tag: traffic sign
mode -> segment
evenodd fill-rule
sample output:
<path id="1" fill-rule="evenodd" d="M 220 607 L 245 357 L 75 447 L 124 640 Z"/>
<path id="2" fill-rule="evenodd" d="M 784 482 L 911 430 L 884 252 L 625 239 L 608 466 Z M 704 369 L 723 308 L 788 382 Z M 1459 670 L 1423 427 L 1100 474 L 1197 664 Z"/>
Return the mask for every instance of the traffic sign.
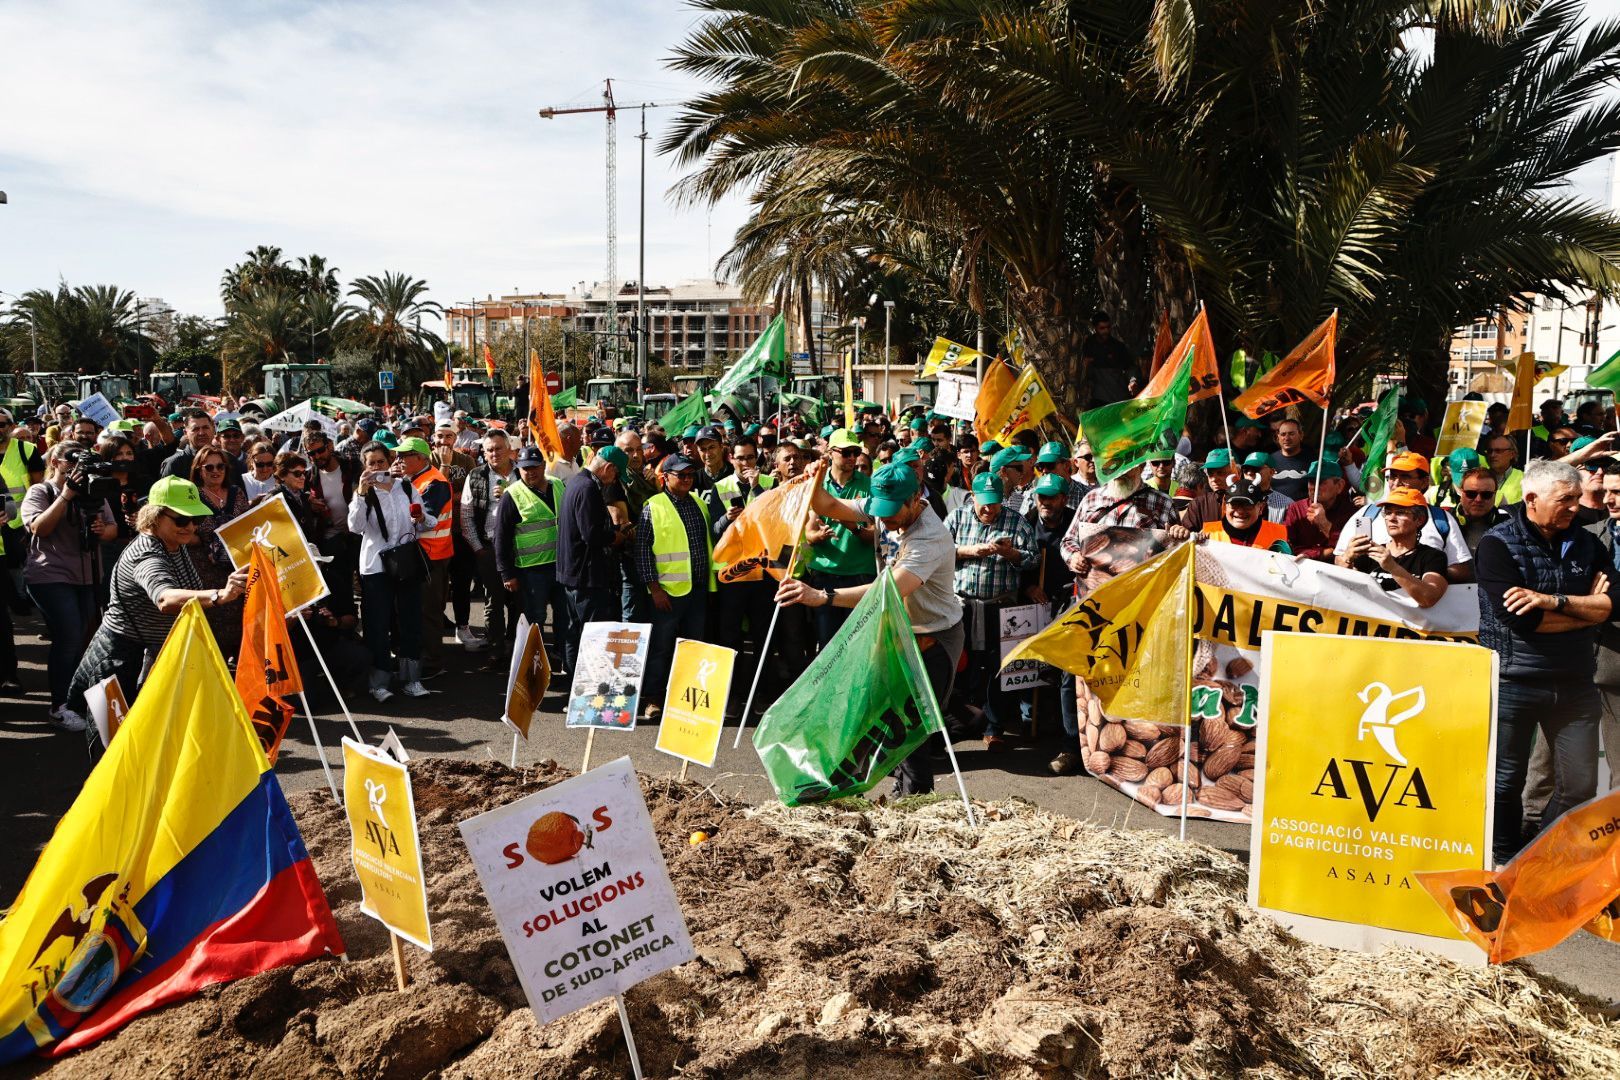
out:
<path id="1" fill-rule="evenodd" d="M 555 371 L 547 371 L 544 376 L 546 389 L 548 393 L 553 394 L 559 393 L 562 388 L 560 374 Z"/>
<path id="2" fill-rule="evenodd" d="M 391 390 L 395 388 L 395 379 L 394 372 L 386 370 L 380 370 L 378 373 L 378 379 L 379 389 L 384 390 Z"/>

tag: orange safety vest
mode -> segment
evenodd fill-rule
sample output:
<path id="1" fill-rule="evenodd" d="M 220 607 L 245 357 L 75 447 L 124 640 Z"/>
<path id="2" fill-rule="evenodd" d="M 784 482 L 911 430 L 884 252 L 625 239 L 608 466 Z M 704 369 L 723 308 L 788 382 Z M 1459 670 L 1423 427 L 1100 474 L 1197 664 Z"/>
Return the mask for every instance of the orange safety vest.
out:
<path id="1" fill-rule="evenodd" d="M 454 515 L 447 504 L 446 511 L 441 513 L 434 527 L 427 532 L 419 534 L 419 540 L 427 557 L 431 560 L 448 560 L 454 556 L 452 530 Z M 454 500 L 453 488 L 445 476 L 434 465 L 429 467 L 410 479 L 419 494 L 424 494 L 428 485 L 436 480 L 452 487 L 452 504 Z"/>
<path id="2" fill-rule="evenodd" d="M 1225 530 L 1224 521 L 1205 523 L 1201 531 L 1216 541 L 1232 543 L 1241 546 L 1249 546 L 1261 550 L 1269 550 L 1278 542 L 1287 543 L 1288 537 L 1286 528 L 1280 523 L 1261 521 L 1259 525 L 1259 531 L 1251 542 L 1246 543 L 1231 536 Z"/>

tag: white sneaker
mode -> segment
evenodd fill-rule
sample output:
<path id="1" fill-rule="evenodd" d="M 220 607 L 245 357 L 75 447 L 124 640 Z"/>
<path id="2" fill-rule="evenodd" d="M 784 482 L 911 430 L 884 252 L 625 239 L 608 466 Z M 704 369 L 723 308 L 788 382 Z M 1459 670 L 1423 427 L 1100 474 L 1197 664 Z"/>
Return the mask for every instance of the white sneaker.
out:
<path id="1" fill-rule="evenodd" d="M 374 700 L 380 703 L 388 701 L 394 696 L 392 692 L 385 687 L 380 686 L 372 687 L 369 691 Z"/>
<path id="2" fill-rule="evenodd" d="M 432 692 L 427 689 L 418 681 L 413 681 L 405 684 L 402 688 L 403 693 L 414 698 L 418 698 L 430 696 Z"/>
<path id="3" fill-rule="evenodd" d="M 490 642 L 486 639 L 472 630 L 469 626 L 457 626 L 455 635 L 457 642 L 469 651 L 480 651 L 489 647 Z"/>
<path id="4" fill-rule="evenodd" d="M 88 723 L 84 718 L 65 706 L 52 708 L 49 713 L 54 727 L 67 732 L 80 733 L 86 730 Z"/>

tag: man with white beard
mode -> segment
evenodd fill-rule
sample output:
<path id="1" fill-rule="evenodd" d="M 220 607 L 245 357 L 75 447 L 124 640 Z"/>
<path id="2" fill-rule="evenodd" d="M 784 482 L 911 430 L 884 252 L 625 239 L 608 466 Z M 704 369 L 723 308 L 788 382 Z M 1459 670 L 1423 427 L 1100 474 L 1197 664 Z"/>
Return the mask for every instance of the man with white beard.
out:
<path id="1" fill-rule="evenodd" d="M 1191 534 L 1180 524 L 1172 498 L 1143 483 L 1141 470 L 1133 468 L 1088 492 L 1082 499 L 1061 545 L 1064 559 L 1077 575 L 1084 576 L 1090 569 L 1090 562 L 1083 553 L 1079 532 L 1082 525 L 1107 526 L 1165 530 L 1172 544 L 1185 539 Z"/>

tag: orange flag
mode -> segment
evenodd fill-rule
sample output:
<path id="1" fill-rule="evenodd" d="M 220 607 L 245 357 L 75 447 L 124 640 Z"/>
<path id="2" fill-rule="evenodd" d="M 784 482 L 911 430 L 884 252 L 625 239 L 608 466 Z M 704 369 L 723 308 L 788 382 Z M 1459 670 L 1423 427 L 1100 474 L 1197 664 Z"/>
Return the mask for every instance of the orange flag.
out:
<path id="1" fill-rule="evenodd" d="M 975 402 L 975 419 L 974 424 L 976 435 L 981 442 L 992 440 L 999 434 L 998 408 L 1011 391 L 1017 380 L 1017 372 L 1004 360 L 998 358 L 988 365 Z"/>
<path id="2" fill-rule="evenodd" d="M 1192 348 L 1194 355 L 1190 383 L 1189 402 L 1196 402 L 1220 394 L 1221 384 L 1217 358 L 1205 310 L 1201 304 L 1199 311 L 1193 322 L 1168 354 L 1179 359 L 1185 357 L 1188 350 Z M 1145 389 L 1136 396 L 1140 400 L 1162 396 L 1169 388 L 1179 369 L 1178 364 L 1158 366 Z"/>
<path id="3" fill-rule="evenodd" d="M 531 348 L 529 358 L 530 380 L 530 435 L 549 460 L 558 460 L 564 455 L 554 409 L 544 380 L 543 367 L 536 351 Z"/>
<path id="4" fill-rule="evenodd" d="M 497 369 L 495 360 L 489 345 L 486 341 L 483 345 L 483 356 L 485 369 L 489 379 L 493 382 L 495 378 Z"/>
<path id="5" fill-rule="evenodd" d="M 822 472 L 802 474 L 757 496 L 726 529 L 712 552 L 719 582 L 760 581 L 766 571 L 779 580 L 791 572 L 798 546 L 806 527 L 814 485 L 819 483 Z"/>
<path id="6" fill-rule="evenodd" d="M 1161 309 L 1155 340 L 1150 373 L 1156 376 L 1173 351 L 1173 333 L 1167 309 Z"/>
<path id="7" fill-rule="evenodd" d="M 303 691 L 301 676 L 294 655 L 276 571 L 266 547 L 254 543 L 251 552 L 250 570 L 243 616 L 243 633 L 235 680 L 236 686 L 270 762 L 274 764 L 294 710 L 289 698 Z"/>
<path id="8" fill-rule="evenodd" d="M 1620 892 L 1620 790 L 1589 801 L 1562 815 L 1501 870 L 1493 872 L 1478 869 L 1421 873 L 1415 875 L 1459 931 L 1487 952 L 1490 963 L 1501 963 L 1551 948 L 1583 926 L 1603 937 L 1613 937 L 1612 908 Z"/>
<path id="9" fill-rule="evenodd" d="M 1527 431 L 1534 427 L 1536 422 L 1532 407 L 1534 386 L 1539 381 L 1535 354 L 1531 352 L 1522 352 L 1517 359 L 1515 367 L 1514 384 L 1507 424 L 1507 431 Z"/>
<path id="10" fill-rule="evenodd" d="M 1328 407 L 1335 375 L 1335 353 L 1337 329 L 1337 309 L 1328 318 L 1271 370 L 1251 384 L 1248 389 L 1232 402 L 1233 407 L 1256 419 L 1292 404 L 1310 402 L 1324 409 Z"/>

